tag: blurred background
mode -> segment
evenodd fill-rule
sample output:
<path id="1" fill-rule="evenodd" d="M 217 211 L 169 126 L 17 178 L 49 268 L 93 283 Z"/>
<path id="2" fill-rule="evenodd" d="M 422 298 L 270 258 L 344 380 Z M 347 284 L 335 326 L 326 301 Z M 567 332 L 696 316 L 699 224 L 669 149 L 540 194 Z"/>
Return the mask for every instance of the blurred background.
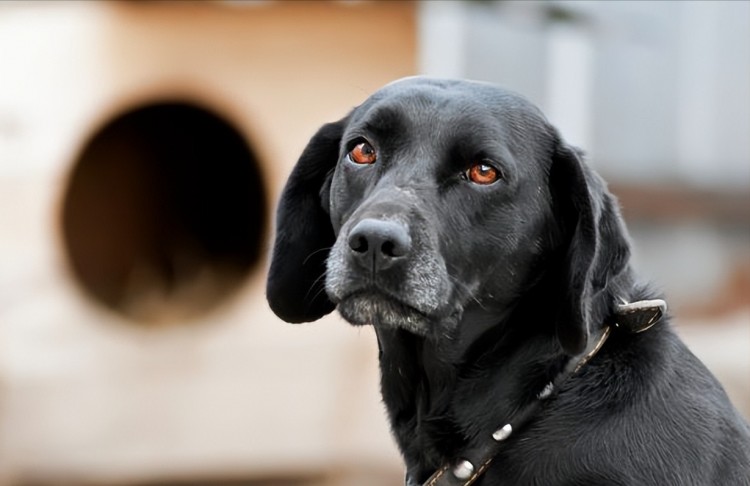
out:
<path id="1" fill-rule="evenodd" d="M 375 89 L 396 78 L 417 73 L 493 81 L 525 94 L 548 114 L 567 140 L 583 148 L 620 200 L 633 237 L 636 267 L 665 291 L 681 335 L 722 381 L 738 407 L 750 417 L 750 2 L 673 2 L 489 2 L 264 1 L 162 2 L 0 2 L 0 485 L 338 485 L 401 484 L 402 467 L 386 424 L 378 390 L 377 351 L 371 329 L 353 329 L 334 316 L 302 327 L 283 324 L 268 309 L 263 295 L 275 204 L 287 175 L 307 141 L 320 125 L 339 118 Z"/>

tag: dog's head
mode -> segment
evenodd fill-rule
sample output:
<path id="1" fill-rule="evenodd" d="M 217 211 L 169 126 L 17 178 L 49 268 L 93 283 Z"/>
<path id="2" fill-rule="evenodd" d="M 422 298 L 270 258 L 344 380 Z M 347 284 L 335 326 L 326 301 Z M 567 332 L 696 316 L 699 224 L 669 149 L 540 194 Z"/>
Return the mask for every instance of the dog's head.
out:
<path id="1" fill-rule="evenodd" d="M 324 125 L 310 141 L 289 178 L 278 207 L 276 237 L 266 293 L 273 312 L 290 323 L 316 320 L 336 308 L 350 323 L 400 327 L 419 335 L 449 335 L 467 311 L 474 309 L 502 318 L 547 271 L 556 270 L 561 280 L 556 332 L 564 350 L 574 354 L 585 347 L 590 329 L 590 300 L 627 266 L 628 244 L 616 207 L 603 182 L 583 164 L 577 151 L 567 146 L 537 108 L 519 96 L 489 84 L 410 77 L 382 88 L 340 121 Z"/>

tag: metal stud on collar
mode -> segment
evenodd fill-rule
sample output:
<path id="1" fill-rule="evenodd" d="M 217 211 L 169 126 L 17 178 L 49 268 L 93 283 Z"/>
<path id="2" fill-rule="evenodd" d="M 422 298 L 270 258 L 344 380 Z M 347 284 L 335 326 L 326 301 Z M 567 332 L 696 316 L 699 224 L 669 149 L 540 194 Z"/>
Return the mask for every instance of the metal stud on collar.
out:
<path id="1" fill-rule="evenodd" d="M 500 442 L 508 438 L 512 434 L 513 429 L 511 424 L 506 424 L 501 428 L 495 431 L 492 435 L 492 437 L 495 441 Z"/>
<path id="2" fill-rule="evenodd" d="M 544 388 L 537 396 L 537 398 L 541 400 L 545 400 L 550 397 L 555 389 L 554 384 L 553 382 L 549 382 Z"/>
<path id="3" fill-rule="evenodd" d="M 459 480 L 468 480 L 474 474 L 475 468 L 473 464 L 467 460 L 463 459 L 458 461 L 452 470 L 452 474 Z"/>

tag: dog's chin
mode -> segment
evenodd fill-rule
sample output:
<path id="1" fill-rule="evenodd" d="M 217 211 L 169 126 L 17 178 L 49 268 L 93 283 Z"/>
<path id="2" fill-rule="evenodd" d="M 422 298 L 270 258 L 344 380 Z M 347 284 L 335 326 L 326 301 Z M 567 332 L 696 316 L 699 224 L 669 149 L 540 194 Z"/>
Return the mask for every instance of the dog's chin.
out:
<path id="1" fill-rule="evenodd" d="M 430 316 L 407 304 L 395 299 L 376 292 L 357 292 L 346 297 L 338 302 L 338 311 L 345 320 L 354 325 L 370 325 L 403 329 L 417 335 L 423 336 L 427 334 L 434 320 Z"/>

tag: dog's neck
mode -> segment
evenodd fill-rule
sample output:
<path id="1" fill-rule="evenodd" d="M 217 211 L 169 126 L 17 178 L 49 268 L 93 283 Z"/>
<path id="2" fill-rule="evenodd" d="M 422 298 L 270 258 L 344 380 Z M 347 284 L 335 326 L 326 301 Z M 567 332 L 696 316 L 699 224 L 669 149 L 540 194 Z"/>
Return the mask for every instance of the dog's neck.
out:
<path id="1" fill-rule="evenodd" d="M 439 338 L 418 336 L 401 329 L 376 327 L 379 345 L 383 397 L 397 441 L 405 458 L 411 478 L 422 478 L 470 444 L 470 438 L 493 428 L 515 410 L 534 400 L 537 394 L 559 372 L 570 357 L 565 354 L 556 339 L 553 323 L 556 312 L 555 303 L 540 303 L 529 299 L 518 312 L 502 314 L 486 312 L 481 309 L 467 309 L 453 334 Z M 620 286 L 615 283 L 609 291 L 602 292 L 592 304 L 592 313 L 604 320 Z M 528 349 L 535 349 L 535 355 L 531 357 L 524 353 Z M 525 322 L 519 322 L 517 315 L 525 316 Z"/>
<path id="2" fill-rule="evenodd" d="M 454 345 L 415 335 L 404 330 L 376 328 L 380 349 L 380 360 L 383 398 L 388 410 L 390 421 L 412 477 L 423 478 L 468 445 L 465 438 L 469 434 L 491 429 L 495 422 L 529 400 L 558 372 L 564 361 L 552 336 L 545 338 L 538 335 L 508 332 L 513 326 L 494 325 L 487 328 L 471 341 L 459 339 L 450 342 Z M 539 340 L 534 348 L 548 350 L 532 362 L 521 354 L 524 347 L 516 344 L 522 339 Z M 471 322 L 468 314 L 460 325 L 466 327 L 484 328 L 486 323 L 477 321 Z M 485 376 L 483 370 L 493 370 L 492 376 Z"/>

